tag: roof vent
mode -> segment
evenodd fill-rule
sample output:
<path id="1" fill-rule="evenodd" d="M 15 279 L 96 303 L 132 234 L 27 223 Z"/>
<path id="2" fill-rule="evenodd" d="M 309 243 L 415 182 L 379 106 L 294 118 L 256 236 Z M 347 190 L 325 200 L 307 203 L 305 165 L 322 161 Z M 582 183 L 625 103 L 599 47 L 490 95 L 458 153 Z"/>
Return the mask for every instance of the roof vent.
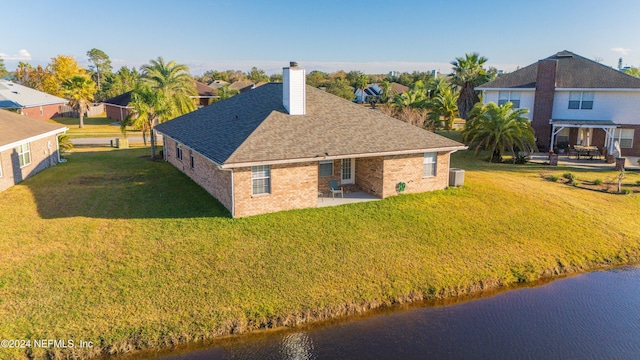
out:
<path id="1" fill-rule="evenodd" d="M 562 58 L 573 57 L 573 54 L 570 52 L 565 50 L 565 51 L 558 52 L 556 55 L 558 58 Z"/>

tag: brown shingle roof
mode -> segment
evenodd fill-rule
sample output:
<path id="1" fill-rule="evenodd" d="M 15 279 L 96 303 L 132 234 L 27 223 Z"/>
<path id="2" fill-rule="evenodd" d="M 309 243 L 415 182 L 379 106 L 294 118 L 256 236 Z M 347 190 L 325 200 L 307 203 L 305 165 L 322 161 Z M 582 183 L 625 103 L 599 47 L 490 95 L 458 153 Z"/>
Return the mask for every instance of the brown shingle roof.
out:
<path id="1" fill-rule="evenodd" d="M 460 149 L 462 144 L 387 116 L 307 85 L 306 92 L 306 115 L 293 116 L 288 114 L 282 104 L 282 83 L 269 83 L 260 87 L 185 115 L 156 127 L 158 131 L 171 137 L 222 165 L 270 161 L 274 162 L 330 156 L 350 156 L 395 152 L 406 153 L 439 148 Z"/>
<path id="2" fill-rule="evenodd" d="M 195 82 L 195 86 L 198 96 L 204 97 L 217 96 L 217 90 L 203 83 L 196 81 Z"/>
<path id="3" fill-rule="evenodd" d="M 5 110 L 0 110 L 0 147 L 7 145 L 26 139 L 53 131 L 64 132 L 67 128 L 63 126 L 24 116 Z"/>
<path id="4" fill-rule="evenodd" d="M 546 58 L 557 61 L 556 80 L 556 88 L 618 88 L 622 89 L 633 88 L 640 89 L 640 79 L 614 69 L 565 50 Z M 538 63 L 537 62 L 526 67 L 502 76 L 491 82 L 478 86 L 477 89 L 506 88 L 535 88 L 536 84 L 537 70 Z"/>

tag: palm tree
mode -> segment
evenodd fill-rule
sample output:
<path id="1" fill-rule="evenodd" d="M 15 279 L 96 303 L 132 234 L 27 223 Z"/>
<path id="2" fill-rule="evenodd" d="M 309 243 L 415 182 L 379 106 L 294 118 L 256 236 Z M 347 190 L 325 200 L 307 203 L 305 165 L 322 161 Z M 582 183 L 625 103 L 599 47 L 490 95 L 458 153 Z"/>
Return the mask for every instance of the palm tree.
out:
<path id="1" fill-rule="evenodd" d="M 194 82 L 186 65 L 178 64 L 173 61 L 165 62 L 162 56 L 155 60 L 151 60 L 149 64 L 142 66 L 142 85 L 132 92 L 132 101 L 136 116 L 132 124 L 135 128 L 146 129 L 150 132 L 151 152 L 151 159 L 155 160 L 155 140 L 154 125 L 166 121 L 195 110 L 195 105 L 189 96 L 196 94 Z"/>
<path id="2" fill-rule="evenodd" d="M 453 84 L 459 86 L 460 90 L 460 94 L 457 102 L 459 111 L 462 118 L 468 119 L 470 112 L 474 105 L 479 102 L 479 97 L 475 89 L 475 87 L 484 83 L 491 79 L 491 75 L 482 66 L 489 60 L 485 57 L 481 56 L 477 53 L 470 54 L 465 54 L 465 57 L 458 57 L 450 63 L 453 65 L 453 72 L 451 80 Z"/>
<path id="3" fill-rule="evenodd" d="M 490 162 L 494 159 L 501 161 L 502 155 L 508 151 L 512 154 L 514 163 L 516 159 L 516 150 L 531 152 L 535 149 L 535 141 L 534 132 L 528 119 L 522 115 L 529 113 L 527 109 L 513 109 L 513 104 L 510 102 L 499 106 L 492 102 L 486 104 L 478 103 L 473 109 L 471 113 L 472 118 L 466 123 L 466 126 L 462 133 L 462 139 L 464 143 L 468 145 L 470 150 L 473 149 L 476 155 L 482 150 L 488 150 L 491 154 Z"/>
<path id="4" fill-rule="evenodd" d="M 365 99 L 366 95 L 365 90 L 367 87 L 368 89 L 369 79 L 368 75 L 364 74 L 360 74 L 356 77 L 355 82 L 356 88 L 360 89 L 361 90 L 361 94 L 360 103 L 365 103 Z"/>
<path id="5" fill-rule="evenodd" d="M 459 95 L 457 91 L 449 86 L 438 88 L 436 96 L 431 98 L 427 104 L 427 108 L 431 111 L 429 114 L 429 119 L 435 124 L 440 124 L 441 118 L 444 120 L 445 130 L 451 130 L 455 119 L 458 114 L 457 100 Z"/>
<path id="6" fill-rule="evenodd" d="M 380 101 L 383 103 L 387 103 L 393 99 L 397 94 L 397 91 L 393 88 L 392 83 L 387 81 L 383 81 L 380 85 L 382 89 L 382 93 L 380 95 Z"/>
<path id="7" fill-rule="evenodd" d="M 96 84 L 86 76 L 76 75 L 69 78 L 62 83 L 62 87 L 65 95 L 70 101 L 71 106 L 79 113 L 79 127 L 84 128 L 84 114 L 93 98 L 93 97 L 96 92 Z"/>
<path id="8" fill-rule="evenodd" d="M 394 103 L 396 106 L 403 107 L 422 108 L 425 106 L 425 102 L 427 98 L 426 93 L 422 90 L 414 89 L 407 91 L 394 97 Z"/>

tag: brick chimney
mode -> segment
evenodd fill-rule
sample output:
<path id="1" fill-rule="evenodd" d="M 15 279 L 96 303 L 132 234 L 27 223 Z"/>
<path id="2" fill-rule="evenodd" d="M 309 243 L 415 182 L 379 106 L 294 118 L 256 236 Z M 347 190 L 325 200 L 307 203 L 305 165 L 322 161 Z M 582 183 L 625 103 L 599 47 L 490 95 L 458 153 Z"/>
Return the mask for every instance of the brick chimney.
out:
<path id="1" fill-rule="evenodd" d="M 548 148 L 550 144 L 551 128 L 549 121 L 552 117 L 553 106 L 556 83 L 557 60 L 553 59 L 544 59 L 538 61 L 534 106 L 531 124 L 534 130 L 537 139 L 536 143 L 539 148 L 544 149 Z"/>
<path id="2" fill-rule="evenodd" d="M 306 78 L 305 70 L 298 67 L 297 62 L 291 61 L 289 67 L 283 67 L 283 105 L 290 115 L 306 115 Z"/>

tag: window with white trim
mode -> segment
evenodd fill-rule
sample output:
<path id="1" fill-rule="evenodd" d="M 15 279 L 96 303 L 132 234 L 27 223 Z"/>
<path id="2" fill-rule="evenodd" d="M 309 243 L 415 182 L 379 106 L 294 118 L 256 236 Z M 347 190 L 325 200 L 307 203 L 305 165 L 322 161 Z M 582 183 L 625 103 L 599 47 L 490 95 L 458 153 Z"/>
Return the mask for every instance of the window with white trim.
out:
<path id="1" fill-rule="evenodd" d="M 182 160 L 182 145 L 178 143 L 176 143 L 176 155 L 177 159 Z"/>
<path id="2" fill-rule="evenodd" d="M 518 109 L 516 108 L 520 108 L 520 101 L 521 93 L 518 91 L 499 91 L 499 94 L 498 105 L 503 105 L 507 103 L 507 102 L 511 102 L 513 104 L 513 108 Z"/>
<path id="3" fill-rule="evenodd" d="M 260 166 L 251 166 L 252 178 L 252 194 L 255 195 L 265 194 L 269 194 L 271 189 L 270 184 L 270 165 L 264 165 Z"/>
<path id="4" fill-rule="evenodd" d="M 615 129 L 615 140 L 619 140 L 620 148 L 632 148 L 633 146 L 634 133 L 634 129 L 623 129 L 617 128 L 619 129 Z"/>
<path id="5" fill-rule="evenodd" d="M 429 152 L 431 153 L 424 153 L 423 164 L 423 177 L 432 177 L 436 176 L 437 160 L 437 153 L 433 152 Z"/>
<path id="6" fill-rule="evenodd" d="M 30 143 L 26 143 L 26 144 L 19 145 L 16 149 L 18 156 L 20 167 L 21 168 L 31 164 L 30 147 Z"/>
<path id="7" fill-rule="evenodd" d="M 591 91 L 571 91 L 569 94 L 569 100 L 568 109 L 585 109 L 589 110 L 593 109 L 593 106 L 595 93 Z"/>
<path id="8" fill-rule="evenodd" d="M 326 177 L 333 176 L 333 160 L 321 160 L 319 163 L 319 176 L 322 177 Z"/>

